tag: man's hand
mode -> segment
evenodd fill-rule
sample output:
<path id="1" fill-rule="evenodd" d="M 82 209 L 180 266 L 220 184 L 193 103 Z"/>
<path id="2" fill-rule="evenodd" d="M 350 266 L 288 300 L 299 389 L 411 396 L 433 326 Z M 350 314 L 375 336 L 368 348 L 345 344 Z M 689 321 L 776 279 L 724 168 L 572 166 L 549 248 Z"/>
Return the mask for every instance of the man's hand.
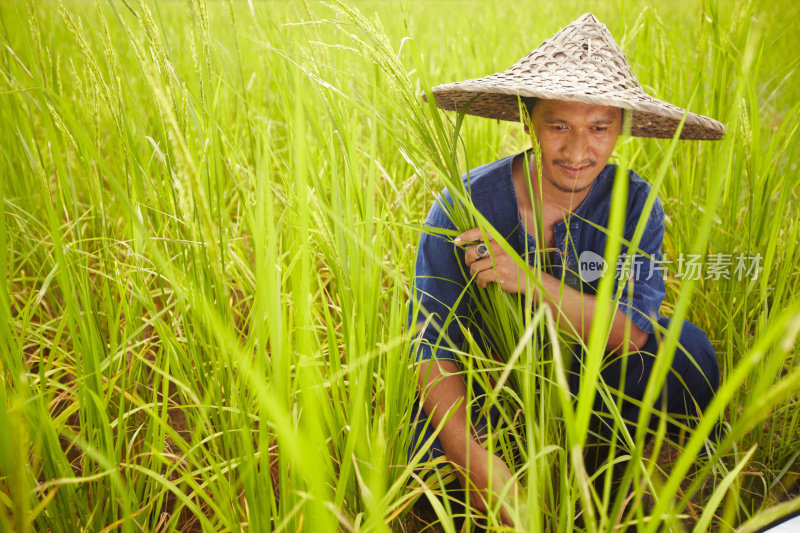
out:
<path id="1" fill-rule="evenodd" d="M 526 279 L 529 272 L 521 268 L 494 239 L 489 238 L 482 242 L 489 248 L 489 254 L 482 258 L 478 254 L 478 244 L 470 244 L 471 242 L 482 241 L 485 235 L 481 232 L 481 228 L 473 228 L 459 235 L 454 241 L 457 245 L 465 246 L 465 261 L 470 270 L 471 275 L 483 289 L 490 283 L 497 283 L 503 291 L 514 293 L 526 293 Z"/>
<path id="2" fill-rule="evenodd" d="M 526 278 L 530 271 L 522 270 L 499 245 L 495 240 L 489 239 L 483 243 L 489 248 L 489 255 L 482 258 L 478 255 L 478 245 L 485 235 L 480 228 L 473 228 L 456 237 L 455 244 L 465 247 L 465 261 L 478 285 L 484 288 L 490 283 L 497 283 L 503 291 L 514 293 L 526 293 Z M 560 280 L 542 271 L 538 276 L 542 286 L 533 285 L 534 300 L 541 295 L 544 303 L 550 307 L 560 326 L 573 331 L 587 341 L 596 311 L 610 313 L 610 302 L 600 304 L 594 295 L 586 294 L 563 284 Z M 641 350 L 648 338 L 648 334 L 631 322 L 621 309 L 617 309 L 612 318 L 611 330 L 606 345 L 608 351 L 621 352 L 626 349 L 631 352 Z"/>
<path id="3" fill-rule="evenodd" d="M 514 528 L 516 514 L 512 502 L 519 504 L 522 493 L 521 489 L 517 481 L 513 479 L 513 475 L 503 459 L 495 455 L 490 454 L 474 441 L 469 447 L 473 448 L 472 456 L 479 459 L 470 463 L 470 474 L 472 483 L 484 490 L 470 490 L 470 496 L 472 507 L 482 511 L 487 511 L 488 503 L 496 504 L 499 494 L 505 489 L 509 489 L 508 494 L 501 501 L 499 508 L 499 517 L 502 524 Z M 488 456 L 488 461 L 483 460 L 483 456 Z"/>

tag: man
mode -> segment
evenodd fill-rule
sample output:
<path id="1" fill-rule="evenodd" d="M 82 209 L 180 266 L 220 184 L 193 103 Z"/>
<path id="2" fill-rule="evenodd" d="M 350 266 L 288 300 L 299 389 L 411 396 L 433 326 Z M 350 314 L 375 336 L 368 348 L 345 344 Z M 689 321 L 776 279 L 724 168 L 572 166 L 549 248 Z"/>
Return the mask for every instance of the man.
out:
<path id="1" fill-rule="evenodd" d="M 469 396 L 459 361 L 448 346 L 459 348 L 464 341 L 463 329 L 472 323 L 478 338 L 487 339 L 486 351 L 497 352 L 466 289 L 471 282 L 483 289 L 494 283 L 509 294 L 534 290 L 533 299 L 548 306 L 561 327 L 587 340 L 592 323 L 602 312 L 612 322 L 605 352 L 610 355 L 601 372 L 605 383 L 634 399 L 642 399 L 658 348 L 657 326 L 667 328 L 670 320 L 659 316 L 659 308 L 666 292 L 658 264 L 664 231 L 664 213 L 657 199 L 648 213 L 645 206 L 651 188 L 634 172 L 629 172 L 623 242 L 631 243 L 639 218 L 646 217 L 645 231 L 636 249 L 623 248 L 622 256 L 634 253 L 637 267 L 626 280 L 618 308 L 594 295 L 600 280 L 580 270 L 583 257 L 603 258 L 616 167 L 607 163 L 627 119 L 632 136 L 673 137 L 684 111 L 646 95 L 633 75 L 627 61 L 604 26 L 591 15 L 584 15 L 549 39 L 507 71 L 482 78 L 439 86 L 432 91 L 440 108 L 493 118 L 519 121 L 520 98 L 530 119 L 525 131 L 535 137 L 541 152 L 539 161 L 530 153 L 518 154 L 472 170 L 464 178 L 464 190 L 472 204 L 528 265 L 523 268 L 482 228 L 463 229 L 453 242 L 433 232 L 422 236 L 417 255 L 414 302 L 409 321 L 422 327 L 414 352 L 419 365 L 419 390 L 422 409 L 412 454 L 432 439 L 433 443 L 426 452 L 431 459 L 442 456 L 456 466 L 461 486 L 471 485 L 471 502 L 480 509 L 489 498 L 488 487 L 498 494 L 513 476 L 503 460 L 487 451 L 482 444 L 486 426 L 496 420 L 478 420 L 481 409 L 464 405 Z M 684 321 L 677 350 L 658 407 L 665 405 L 670 413 L 692 419 L 708 405 L 718 385 L 717 358 L 704 332 Z M 692 139 L 720 139 L 725 127 L 711 119 L 689 113 L 680 137 Z M 455 231 L 451 213 L 459 206 L 452 191 L 445 191 L 430 212 L 425 225 Z M 621 413 L 626 423 L 635 424 L 640 410 L 634 402 L 625 401 Z M 579 387 L 579 353 L 569 385 L 574 395 Z M 542 285 L 527 282 L 535 265 L 546 265 L 536 274 Z M 501 520 L 510 524 L 508 509 L 502 509 Z M 605 410 L 598 397 L 594 410 Z M 480 397 L 486 391 L 476 390 L 471 397 Z"/>

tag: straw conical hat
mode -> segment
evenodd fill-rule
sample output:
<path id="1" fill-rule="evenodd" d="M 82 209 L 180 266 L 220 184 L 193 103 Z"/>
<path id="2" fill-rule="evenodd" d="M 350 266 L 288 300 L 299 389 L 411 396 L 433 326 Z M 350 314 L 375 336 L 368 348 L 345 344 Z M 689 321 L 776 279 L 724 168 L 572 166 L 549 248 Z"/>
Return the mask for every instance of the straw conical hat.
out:
<path id="1" fill-rule="evenodd" d="M 516 122 L 520 120 L 517 95 L 545 99 L 553 99 L 619 107 L 632 110 L 631 135 L 643 137 L 672 138 L 684 113 L 683 109 L 649 96 L 637 81 L 625 56 L 605 26 L 591 14 L 585 14 L 554 35 L 506 71 L 479 78 L 436 86 L 433 90 L 437 105 L 446 110 L 461 110 L 466 107 L 467 114 Z M 721 138 L 725 129 L 724 125 L 714 119 L 689 112 L 681 134 L 681 139 L 697 139 L 716 140 Z"/>

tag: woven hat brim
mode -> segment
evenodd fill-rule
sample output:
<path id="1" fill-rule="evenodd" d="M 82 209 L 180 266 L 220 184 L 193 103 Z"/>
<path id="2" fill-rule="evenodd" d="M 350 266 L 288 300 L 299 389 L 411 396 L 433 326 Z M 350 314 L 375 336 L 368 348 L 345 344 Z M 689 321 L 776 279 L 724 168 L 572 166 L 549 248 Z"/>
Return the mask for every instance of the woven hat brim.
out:
<path id="1" fill-rule="evenodd" d="M 437 105 L 448 110 L 464 111 L 470 114 L 503 120 L 520 121 L 517 96 L 523 96 L 619 107 L 632 111 L 632 135 L 642 137 L 673 138 L 685 111 L 673 105 L 649 96 L 636 78 L 623 52 L 616 43 L 607 28 L 590 13 L 583 15 L 552 36 L 505 71 L 480 78 L 437 86 L 433 90 Z M 685 123 L 680 135 L 684 139 L 720 139 L 725 131 L 724 125 L 711 118 L 687 112 Z"/>
<path id="2" fill-rule="evenodd" d="M 646 94 L 639 86 L 622 90 L 608 91 L 601 96 L 581 93 L 578 86 L 575 90 L 560 88 L 556 91 L 540 89 L 529 80 L 523 85 L 512 84 L 504 78 L 493 75 L 487 77 L 440 85 L 432 89 L 437 105 L 443 109 L 453 111 L 465 110 L 467 114 L 502 120 L 520 121 L 518 96 L 557 100 L 618 107 L 632 111 L 631 135 L 639 137 L 673 138 L 684 113 L 688 113 L 679 138 L 699 140 L 719 140 L 724 136 L 725 126 L 712 118 L 690 112 Z"/>

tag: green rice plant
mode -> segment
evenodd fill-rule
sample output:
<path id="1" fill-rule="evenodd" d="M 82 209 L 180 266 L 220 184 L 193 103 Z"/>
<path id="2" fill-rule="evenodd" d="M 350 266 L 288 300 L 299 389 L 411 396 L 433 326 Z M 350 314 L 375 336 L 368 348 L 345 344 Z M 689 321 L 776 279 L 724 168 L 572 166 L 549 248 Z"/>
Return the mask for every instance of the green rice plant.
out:
<path id="1" fill-rule="evenodd" d="M 415 333 L 406 326 L 415 248 L 425 211 L 444 186 L 455 192 L 455 226 L 465 229 L 485 222 L 458 186 L 468 168 L 527 147 L 522 127 L 441 113 L 431 102 L 432 85 L 501 69 L 583 11 L 577 4 L 527 6 L 517 3 L 186 2 L 16 2 L 0 4 L 0 270 L 5 275 L 0 297 L 0 529 L 16 531 L 412 530 L 411 505 L 439 491 L 435 481 L 419 476 L 420 458 L 407 459 L 416 375 L 409 355 Z M 489 396 L 505 411 L 490 448 L 504 457 L 525 490 L 522 502 L 512 502 L 522 527 L 533 531 L 682 530 L 751 530 L 799 506 L 798 291 L 797 84 L 793 81 L 797 7 L 786 1 L 769 9 L 755 2 L 679 2 L 670 8 L 638 1 L 593 6 L 620 42 L 649 91 L 727 122 L 729 132 L 720 144 L 620 139 L 615 162 L 648 178 L 667 212 L 666 256 L 728 254 L 762 258 L 757 277 L 683 280 L 675 262 L 668 271 L 664 315 L 689 319 L 709 333 L 720 359 L 724 381 L 705 419 L 680 447 L 665 442 L 664 422 L 645 447 L 645 430 L 628 435 L 610 391 L 597 377 L 607 325 L 598 320 L 586 345 L 588 366 L 577 402 L 566 393 L 564 375 L 571 332 L 559 332 L 545 309 L 497 291 L 475 291 L 504 348 L 502 364 L 481 353 L 471 336 L 462 348 L 465 380 L 485 380 L 488 370 L 501 372 Z M 610 461 L 627 462 L 628 495 L 595 488 L 582 462 L 594 395 L 605 397 L 620 434 Z M 444 503 L 430 527 L 454 530 L 453 517 Z M 719 419 L 728 430 L 716 447 L 705 442 Z M 498 527 L 496 507 L 471 517 Z M 666 331 L 665 356 L 676 337 Z M 612 226 L 611 249 L 622 244 Z M 454 6 L 471 16 L 452 17 Z M 613 286 L 600 288 L 610 300 Z"/>

